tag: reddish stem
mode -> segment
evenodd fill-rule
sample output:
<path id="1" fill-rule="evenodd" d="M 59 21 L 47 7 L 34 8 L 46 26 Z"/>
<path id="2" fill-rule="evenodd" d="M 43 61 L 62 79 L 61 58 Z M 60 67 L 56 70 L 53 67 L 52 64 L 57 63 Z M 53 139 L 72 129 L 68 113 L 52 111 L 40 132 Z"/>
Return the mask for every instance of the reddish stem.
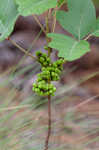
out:
<path id="1" fill-rule="evenodd" d="M 51 96 L 49 94 L 48 99 L 48 134 L 46 138 L 45 145 L 45 149 L 43 150 L 48 150 L 49 139 L 51 134 Z"/>

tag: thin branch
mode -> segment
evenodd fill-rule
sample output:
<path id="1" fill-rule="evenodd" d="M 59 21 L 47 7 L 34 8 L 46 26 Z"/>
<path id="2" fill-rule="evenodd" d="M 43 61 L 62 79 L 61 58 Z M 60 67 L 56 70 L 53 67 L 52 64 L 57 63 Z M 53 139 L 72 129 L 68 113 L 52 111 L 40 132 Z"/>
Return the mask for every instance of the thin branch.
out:
<path id="1" fill-rule="evenodd" d="M 58 8 L 57 9 L 57 5 L 55 9 L 55 14 L 54 14 L 52 27 L 52 32 L 56 31 L 55 30 L 56 22 L 56 12 Z"/>
<path id="2" fill-rule="evenodd" d="M 42 32 L 42 30 L 40 30 L 40 31 L 31 44 L 31 45 L 27 50 L 27 52 L 21 59 L 19 63 L 13 67 L 12 71 L 12 75 L 14 73 L 19 66 L 19 64 L 20 66 L 26 57 L 27 55 L 27 53 L 29 53 L 31 49 L 35 43 L 38 39 Z"/>
<path id="3" fill-rule="evenodd" d="M 61 6 L 65 3 L 67 2 L 65 1 L 63 1 L 59 7 L 58 8 L 58 9 L 62 7 Z M 59 0 L 58 1 L 59 3 Z"/>
<path id="4" fill-rule="evenodd" d="M 50 21 L 51 17 L 52 9 L 50 8 L 48 11 L 48 18 Z"/>
<path id="5" fill-rule="evenodd" d="M 9 37 L 5 40 L 8 40 L 9 41 L 21 51 L 32 58 L 33 60 L 37 60 L 36 57 L 35 57 L 30 53 L 25 50 L 25 49 L 20 46 L 14 41 L 10 39 L 10 37 Z"/>
<path id="6" fill-rule="evenodd" d="M 51 38 L 47 37 L 47 33 L 50 33 L 51 32 L 50 28 L 50 24 L 51 14 L 51 10 L 50 8 L 46 17 L 46 40 L 48 45 L 50 41 L 50 39 Z M 48 56 L 50 57 L 52 50 L 52 48 L 48 47 Z"/>
<path id="7" fill-rule="evenodd" d="M 55 10 L 54 19 L 52 27 L 52 32 L 56 31 L 55 30 L 56 22 L 56 13 L 58 9 L 59 11 L 59 8 L 64 4 L 64 0 L 61 5 L 58 7 L 57 5 L 56 8 L 53 10 Z M 59 3 L 59 0 L 58 1 Z"/>
<path id="8" fill-rule="evenodd" d="M 86 40 L 87 40 L 93 35 L 89 34 L 88 36 L 83 39 Z"/>
<path id="9" fill-rule="evenodd" d="M 40 22 L 38 18 L 33 14 L 33 16 L 35 20 L 41 28 L 45 35 L 46 35 L 46 32 L 43 26 Z"/>
<path id="10" fill-rule="evenodd" d="M 35 38 L 32 42 L 30 46 L 27 50 L 29 52 L 37 41 L 42 33 L 42 29 L 41 29 L 38 34 L 37 34 Z"/>
<path id="11" fill-rule="evenodd" d="M 48 150 L 49 140 L 51 133 L 51 97 L 52 96 L 48 95 L 48 131 L 47 136 L 45 142 L 45 149 L 43 150 Z M 50 31 L 50 28 L 49 23 L 51 16 L 51 10 L 50 8 L 46 17 L 46 34 L 47 36 L 47 33 L 51 32 Z M 52 50 L 49 46 L 48 49 L 48 56 L 50 57 Z M 46 36 L 47 45 L 50 41 L 50 39 Z M 49 79 L 48 83 L 50 84 L 51 81 Z"/>
<path id="12" fill-rule="evenodd" d="M 48 150 L 48 146 L 49 140 L 51 133 L 51 96 L 49 94 L 48 99 L 48 133 L 45 143 L 45 149 L 43 150 Z"/>
<path id="13" fill-rule="evenodd" d="M 50 11 L 49 9 L 46 19 L 45 17 L 46 29 L 46 36 L 47 34 L 48 33 L 50 32 L 49 22 L 50 16 Z M 48 43 L 49 41 L 46 42 Z M 48 38 L 46 39 L 48 40 Z"/>

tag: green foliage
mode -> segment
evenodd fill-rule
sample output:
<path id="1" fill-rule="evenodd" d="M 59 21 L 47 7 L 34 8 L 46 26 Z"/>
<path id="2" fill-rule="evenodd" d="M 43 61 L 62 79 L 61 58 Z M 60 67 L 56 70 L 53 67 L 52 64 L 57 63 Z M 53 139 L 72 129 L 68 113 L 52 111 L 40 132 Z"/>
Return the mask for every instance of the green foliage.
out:
<path id="1" fill-rule="evenodd" d="M 10 0 L 11 1 L 7 0 L 0 0 L 0 5 L 3 7 L 0 7 L 0 41 L 4 40 L 5 39 L 10 35 L 13 30 L 15 22 L 19 15 L 27 16 L 29 15 L 36 14 L 40 14 L 46 11 L 50 8 L 54 8 L 56 6 L 57 2 L 57 0 L 39 0 L 41 1 L 37 0 Z"/>
<path id="2" fill-rule="evenodd" d="M 59 52 L 58 56 L 62 57 L 69 61 L 71 61 L 75 60 L 79 58 L 88 52 L 89 52 L 90 48 L 89 43 L 81 39 L 85 38 L 83 37 L 90 35 L 99 36 L 99 19 L 96 19 L 96 15 L 95 8 L 91 0 L 75 0 L 77 1 L 72 0 L 68 0 L 68 12 L 62 11 L 58 11 L 56 17 L 57 19 L 64 29 L 71 33 L 78 41 L 75 40 L 69 37 L 65 36 L 61 34 L 54 34 L 52 33 L 48 34 L 48 37 L 52 38 L 52 40 L 49 44 L 49 47 L 53 48 L 58 50 Z"/>
<path id="3" fill-rule="evenodd" d="M 18 16 L 17 6 L 16 5 L 13 0 L 8 1 L 10 0 L 2 0 L 4 1 L 0 0 L 0 6 L 1 4 L 0 9 L 0 41 L 1 41 L 8 37 L 11 33 L 14 27 L 15 22 Z"/>
<path id="4" fill-rule="evenodd" d="M 48 37 L 52 38 L 52 40 L 49 44 L 49 46 L 58 50 L 59 52 L 59 57 L 64 57 L 66 60 L 71 61 L 72 61 L 79 58 L 86 53 L 90 51 L 90 47 L 88 42 L 84 40 L 78 41 L 75 40 L 70 37 L 60 34 L 59 34 L 52 33 L 48 34 Z"/>
<path id="5" fill-rule="evenodd" d="M 20 14 L 21 15 L 26 16 L 30 15 L 35 14 L 39 15 L 46 11 L 50 8 L 54 8 L 56 6 L 57 2 L 57 0 L 15 0 L 18 5 L 18 10 Z"/>
<path id="6" fill-rule="evenodd" d="M 80 40 L 81 39 L 90 33 L 93 29 L 94 23 L 95 25 L 96 17 L 95 8 L 91 0 L 75 0 L 77 1 L 72 0 L 68 0 L 68 7 L 69 11 L 67 12 L 63 11 L 59 11 L 58 10 L 57 15 L 56 17 L 59 22 L 62 26 L 62 27 L 72 34 L 75 35 L 73 36 Z"/>
<path id="7" fill-rule="evenodd" d="M 68 12 L 60 11 L 57 12 L 57 16 L 56 17 L 57 19 L 64 28 L 65 29 L 72 34 L 78 39 L 80 40 L 81 39 L 90 33 L 94 33 L 92 35 L 98 36 L 98 31 L 95 31 L 99 29 L 98 21 L 96 21 L 96 15 L 94 6 L 91 0 L 75 0 L 77 1 L 72 0 L 68 0 L 68 7 L 69 11 Z M 7 0 L 2 1 L 0 0 L 2 6 L 0 10 L 0 33 L 1 35 L 0 40 L 3 40 L 9 36 L 13 30 L 14 25 L 16 20 L 19 15 L 28 16 L 28 15 L 37 14 L 39 15 L 46 11 L 50 8 L 52 8 L 56 7 L 57 3 L 57 0 L 24 0 L 10 0 L 10 2 Z M 67 1 L 65 0 L 61 0 L 59 1 L 58 2 L 58 6 L 60 6 Z M 5 6 L 7 6 L 6 10 L 5 7 Z"/>

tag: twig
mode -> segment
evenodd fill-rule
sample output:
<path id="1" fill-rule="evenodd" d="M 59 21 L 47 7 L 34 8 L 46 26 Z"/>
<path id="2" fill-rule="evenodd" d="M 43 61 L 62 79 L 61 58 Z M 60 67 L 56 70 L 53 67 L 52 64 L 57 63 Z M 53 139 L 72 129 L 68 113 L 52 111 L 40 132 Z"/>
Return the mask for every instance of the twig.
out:
<path id="1" fill-rule="evenodd" d="M 50 29 L 50 25 L 49 25 L 51 17 L 51 9 L 49 9 L 46 19 L 46 40 L 48 45 L 50 41 L 50 39 L 51 38 L 47 37 L 47 34 L 51 32 Z M 48 56 L 50 57 L 52 50 L 52 48 L 48 47 Z"/>
<path id="2" fill-rule="evenodd" d="M 48 99 L 48 131 L 47 136 L 45 142 L 45 149 L 43 150 L 48 150 L 49 140 L 51 133 L 51 97 L 49 94 Z M 46 19 L 46 37 L 47 45 L 50 41 L 51 40 L 47 37 L 47 33 L 51 32 L 50 31 L 50 28 L 49 23 L 51 15 L 51 9 L 49 9 Z M 50 57 L 52 50 L 49 46 L 48 49 L 48 56 Z M 48 81 L 49 83 L 50 85 L 50 80 Z"/>
<path id="3" fill-rule="evenodd" d="M 35 43 L 38 39 L 42 32 L 42 30 L 40 30 L 40 31 L 33 41 L 30 46 L 27 50 L 27 53 L 24 54 L 26 55 L 23 56 L 18 64 L 14 66 L 12 70 L 12 75 L 16 70 L 23 62 L 27 55 L 28 52 L 29 53 L 31 49 Z"/>
<path id="4" fill-rule="evenodd" d="M 87 40 L 93 35 L 89 34 L 88 36 L 83 39 L 86 40 Z"/>
<path id="5" fill-rule="evenodd" d="M 43 26 L 40 22 L 38 18 L 33 14 L 33 16 L 35 20 L 41 28 L 45 35 L 46 35 L 46 32 Z"/>
<path id="6" fill-rule="evenodd" d="M 21 51 L 32 58 L 33 60 L 37 60 L 36 57 L 35 57 L 30 53 L 25 50 L 25 49 L 20 46 L 14 41 L 10 39 L 10 37 L 9 37 L 5 40 L 8 40 L 9 41 Z"/>
<path id="7" fill-rule="evenodd" d="M 62 7 L 61 6 L 65 3 L 66 3 L 66 0 L 61 3 L 61 4 L 58 8 L 58 9 Z M 58 0 L 58 2 L 60 1 L 62 0 Z"/>
<path id="8" fill-rule="evenodd" d="M 49 140 L 51 133 L 51 96 L 49 94 L 48 99 L 48 134 L 46 138 L 45 145 L 45 149 L 43 150 L 48 150 L 48 146 Z"/>
<path id="9" fill-rule="evenodd" d="M 56 12 L 58 8 L 57 9 L 57 5 L 55 9 L 55 14 L 54 14 L 52 27 L 52 32 L 56 31 L 55 30 L 56 22 Z"/>

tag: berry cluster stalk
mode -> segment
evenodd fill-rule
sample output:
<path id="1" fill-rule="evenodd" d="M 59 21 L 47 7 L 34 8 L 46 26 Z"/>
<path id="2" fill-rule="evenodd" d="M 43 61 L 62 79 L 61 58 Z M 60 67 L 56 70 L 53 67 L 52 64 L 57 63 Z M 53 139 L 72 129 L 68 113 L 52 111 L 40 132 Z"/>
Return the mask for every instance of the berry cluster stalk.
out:
<path id="1" fill-rule="evenodd" d="M 45 145 L 45 149 L 43 150 L 48 150 L 49 139 L 51 134 L 51 96 L 49 94 L 48 99 L 48 134 L 46 138 Z"/>
<path id="2" fill-rule="evenodd" d="M 51 95 L 48 95 L 48 132 L 45 142 L 45 149 L 43 150 L 48 150 L 49 139 L 51 134 Z M 51 13 L 51 9 L 49 9 L 46 19 L 46 34 L 47 36 L 47 33 L 51 32 L 50 31 L 49 22 Z M 52 50 L 49 46 L 48 48 L 48 54 L 49 58 Z M 46 36 L 47 45 L 50 41 L 49 38 Z M 50 79 L 49 82 L 50 84 Z"/>

